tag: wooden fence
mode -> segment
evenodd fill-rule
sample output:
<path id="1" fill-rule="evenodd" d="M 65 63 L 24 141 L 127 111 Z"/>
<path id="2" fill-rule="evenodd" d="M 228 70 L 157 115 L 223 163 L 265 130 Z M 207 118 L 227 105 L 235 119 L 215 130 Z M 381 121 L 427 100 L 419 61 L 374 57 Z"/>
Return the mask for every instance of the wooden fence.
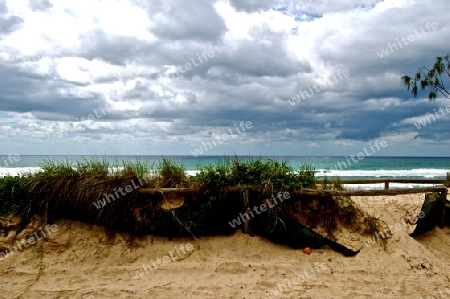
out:
<path id="1" fill-rule="evenodd" d="M 373 179 L 371 180 L 347 180 L 341 181 L 341 184 L 362 184 L 385 183 L 385 189 L 353 190 L 329 190 L 304 188 L 288 191 L 294 194 L 299 195 L 324 196 L 392 196 L 404 194 L 431 193 L 440 193 L 440 207 L 439 226 L 443 228 L 445 220 L 445 212 L 448 192 L 446 186 L 442 185 L 442 180 L 410 179 Z M 182 195 L 197 195 L 205 193 L 206 190 L 200 190 L 192 188 L 141 188 L 137 191 L 142 194 L 167 193 Z M 255 187 L 255 186 L 242 185 L 240 186 L 225 187 L 220 190 L 227 192 L 241 192 L 248 197 L 248 191 L 257 191 L 268 194 L 279 191 L 278 189 Z M 421 187 L 413 188 L 399 188 L 389 189 L 389 183 L 406 183 L 429 184 L 440 184 L 440 186 Z"/>
<path id="2" fill-rule="evenodd" d="M 438 184 L 442 185 L 443 180 L 429 179 L 399 179 L 388 178 L 384 179 L 380 179 L 360 180 L 348 180 L 342 181 L 342 184 L 367 184 L 380 183 L 384 183 L 385 187 L 385 189 L 389 189 L 389 183 L 406 183 L 427 184 Z"/>

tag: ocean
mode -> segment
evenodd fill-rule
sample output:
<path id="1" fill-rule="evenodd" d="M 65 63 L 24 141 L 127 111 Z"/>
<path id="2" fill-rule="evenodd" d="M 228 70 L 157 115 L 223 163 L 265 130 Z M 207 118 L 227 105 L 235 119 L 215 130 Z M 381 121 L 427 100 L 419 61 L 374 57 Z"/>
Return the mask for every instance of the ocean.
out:
<path id="1" fill-rule="evenodd" d="M 347 157 L 331 156 L 313 156 L 309 157 L 299 156 L 284 157 L 276 156 L 258 156 L 254 158 L 268 159 L 268 158 L 280 161 L 287 160 L 294 169 L 305 163 L 311 164 L 315 167 L 318 177 L 324 176 L 333 177 L 339 176 L 343 179 L 399 178 L 414 178 L 418 179 L 422 178 L 443 179 L 450 170 L 450 157 L 366 157 L 362 160 L 354 159 L 356 162 Z M 8 174 L 12 175 L 16 175 L 22 172 L 35 171 L 39 169 L 39 165 L 46 160 L 73 161 L 84 159 L 107 159 L 112 165 L 117 164 L 121 165 L 121 161 L 145 161 L 150 164 L 157 163 L 161 160 L 162 156 L 24 156 L 16 157 L 15 162 L 12 157 L 8 161 L 8 156 L 4 155 L 0 157 L 0 176 Z M 194 175 L 201 166 L 214 164 L 227 158 L 220 156 L 165 156 L 172 161 L 182 163 L 187 170 L 188 174 Z M 249 159 L 249 156 L 242 156 L 241 159 Z"/>

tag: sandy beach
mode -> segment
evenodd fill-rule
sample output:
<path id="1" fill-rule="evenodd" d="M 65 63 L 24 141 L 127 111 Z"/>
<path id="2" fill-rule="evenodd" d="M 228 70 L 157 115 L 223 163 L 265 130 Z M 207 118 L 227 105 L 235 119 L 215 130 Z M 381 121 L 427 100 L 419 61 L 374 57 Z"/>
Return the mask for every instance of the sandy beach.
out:
<path id="1" fill-rule="evenodd" d="M 58 230 L 47 235 L 46 240 L 39 240 L 36 245 L 14 252 L 0 261 L 0 298 L 78 298 L 82 299 L 117 298 L 314 298 L 417 298 L 435 295 L 441 291 L 445 295 L 450 282 L 450 228 L 437 229 L 416 239 L 407 234 L 414 229 L 414 225 L 406 226 L 403 219 L 420 210 L 424 194 L 389 197 L 357 197 L 353 199 L 364 209 L 378 216 L 388 224 L 402 223 L 401 229 L 395 231 L 385 247 L 379 244 L 364 245 L 364 241 L 357 237 L 352 240 L 356 246 L 362 246 L 361 252 L 353 257 L 346 257 L 327 248 L 314 250 L 309 256 L 302 251 L 275 244 L 257 236 L 253 237 L 239 233 L 232 236 L 204 237 L 197 239 L 174 239 L 149 236 L 137 238 L 124 233 L 112 233 L 100 227 L 68 220 L 56 222 Z M 1 236 L 0 245 L 6 248 L 8 237 Z M 136 271 L 141 271 L 137 280 Z M 191 251 L 185 249 L 192 244 Z M 30 226 L 28 233 L 33 232 Z"/>

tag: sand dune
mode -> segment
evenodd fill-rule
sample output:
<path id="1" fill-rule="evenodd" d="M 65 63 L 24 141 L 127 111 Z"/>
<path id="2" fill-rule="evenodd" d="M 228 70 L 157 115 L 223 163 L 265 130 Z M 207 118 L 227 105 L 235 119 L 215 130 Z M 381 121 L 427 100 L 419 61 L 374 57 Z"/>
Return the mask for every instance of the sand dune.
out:
<path id="1" fill-rule="evenodd" d="M 297 250 L 271 243 L 267 240 L 238 233 L 232 236 L 208 237 L 197 239 L 178 239 L 171 241 L 166 238 L 147 236 L 140 238 L 133 238 L 127 234 L 108 233 L 104 228 L 72 221 L 58 221 L 58 231 L 49 235 L 47 241 L 40 240 L 38 245 L 12 254 L 0 261 L 0 298 L 78 298 L 82 299 L 115 298 L 270 298 L 268 294 L 275 298 L 417 298 L 439 294 L 440 290 L 445 293 L 450 284 L 450 228 L 437 229 L 415 240 L 407 235 L 412 226 L 395 232 L 385 248 L 377 244 L 366 246 L 354 257 L 345 257 L 329 249 L 315 250 L 309 255 Z M 421 196 L 408 196 L 392 198 L 355 198 L 361 206 L 380 216 L 387 224 L 399 222 L 413 210 L 420 210 Z M 193 250 L 183 255 L 180 250 L 181 245 L 192 244 Z M 2 237 L 0 241 L 0 246 L 9 246 L 5 243 L 8 237 Z M 152 270 L 142 268 L 144 264 L 158 266 Z M 135 279 L 136 271 L 141 271 L 142 277 Z M 171 250 L 173 257 L 164 259 Z M 282 294 L 274 295 L 282 289 Z"/>

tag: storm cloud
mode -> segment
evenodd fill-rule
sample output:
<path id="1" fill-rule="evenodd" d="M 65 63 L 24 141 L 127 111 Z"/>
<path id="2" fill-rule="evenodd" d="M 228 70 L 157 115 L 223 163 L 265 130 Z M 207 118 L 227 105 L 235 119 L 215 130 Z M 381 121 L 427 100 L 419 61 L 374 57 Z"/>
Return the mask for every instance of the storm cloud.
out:
<path id="1" fill-rule="evenodd" d="M 437 56 L 449 55 L 450 23 L 446 12 L 450 9 L 449 0 L 436 0 L 431 4 L 412 0 L 358 1 L 347 0 L 332 4 L 327 1 L 303 1 L 203 0 L 188 2 L 181 0 L 124 0 L 30 1 L 0 0 L 0 139 L 3 154 L 187 154 L 215 135 L 223 134 L 243 121 L 251 121 L 253 129 L 211 150 L 207 154 L 298 155 L 347 155 L 361 149 L 374 139 L 386 139 L 390 145 L 379 155 L 448 155 L 450 136 L 448 129 L 450 113 L 420 128 L 414 124 L 450 103 L 444 97 L 430 103 L 424 91 L 415 99 L 402 85 L 400 76 L 413 74 L 420 66 L 431 66 Z M 311 95 L 292 106 L 289 99 L 306 91 Z M 414 34 L 416 39 L 406 45 L 400 40 Z M 335 76 L 345 70 L 351 75 L 340 78 Z M 431 24 L 435 24 L 432 30 L 425 31 Z"/>

